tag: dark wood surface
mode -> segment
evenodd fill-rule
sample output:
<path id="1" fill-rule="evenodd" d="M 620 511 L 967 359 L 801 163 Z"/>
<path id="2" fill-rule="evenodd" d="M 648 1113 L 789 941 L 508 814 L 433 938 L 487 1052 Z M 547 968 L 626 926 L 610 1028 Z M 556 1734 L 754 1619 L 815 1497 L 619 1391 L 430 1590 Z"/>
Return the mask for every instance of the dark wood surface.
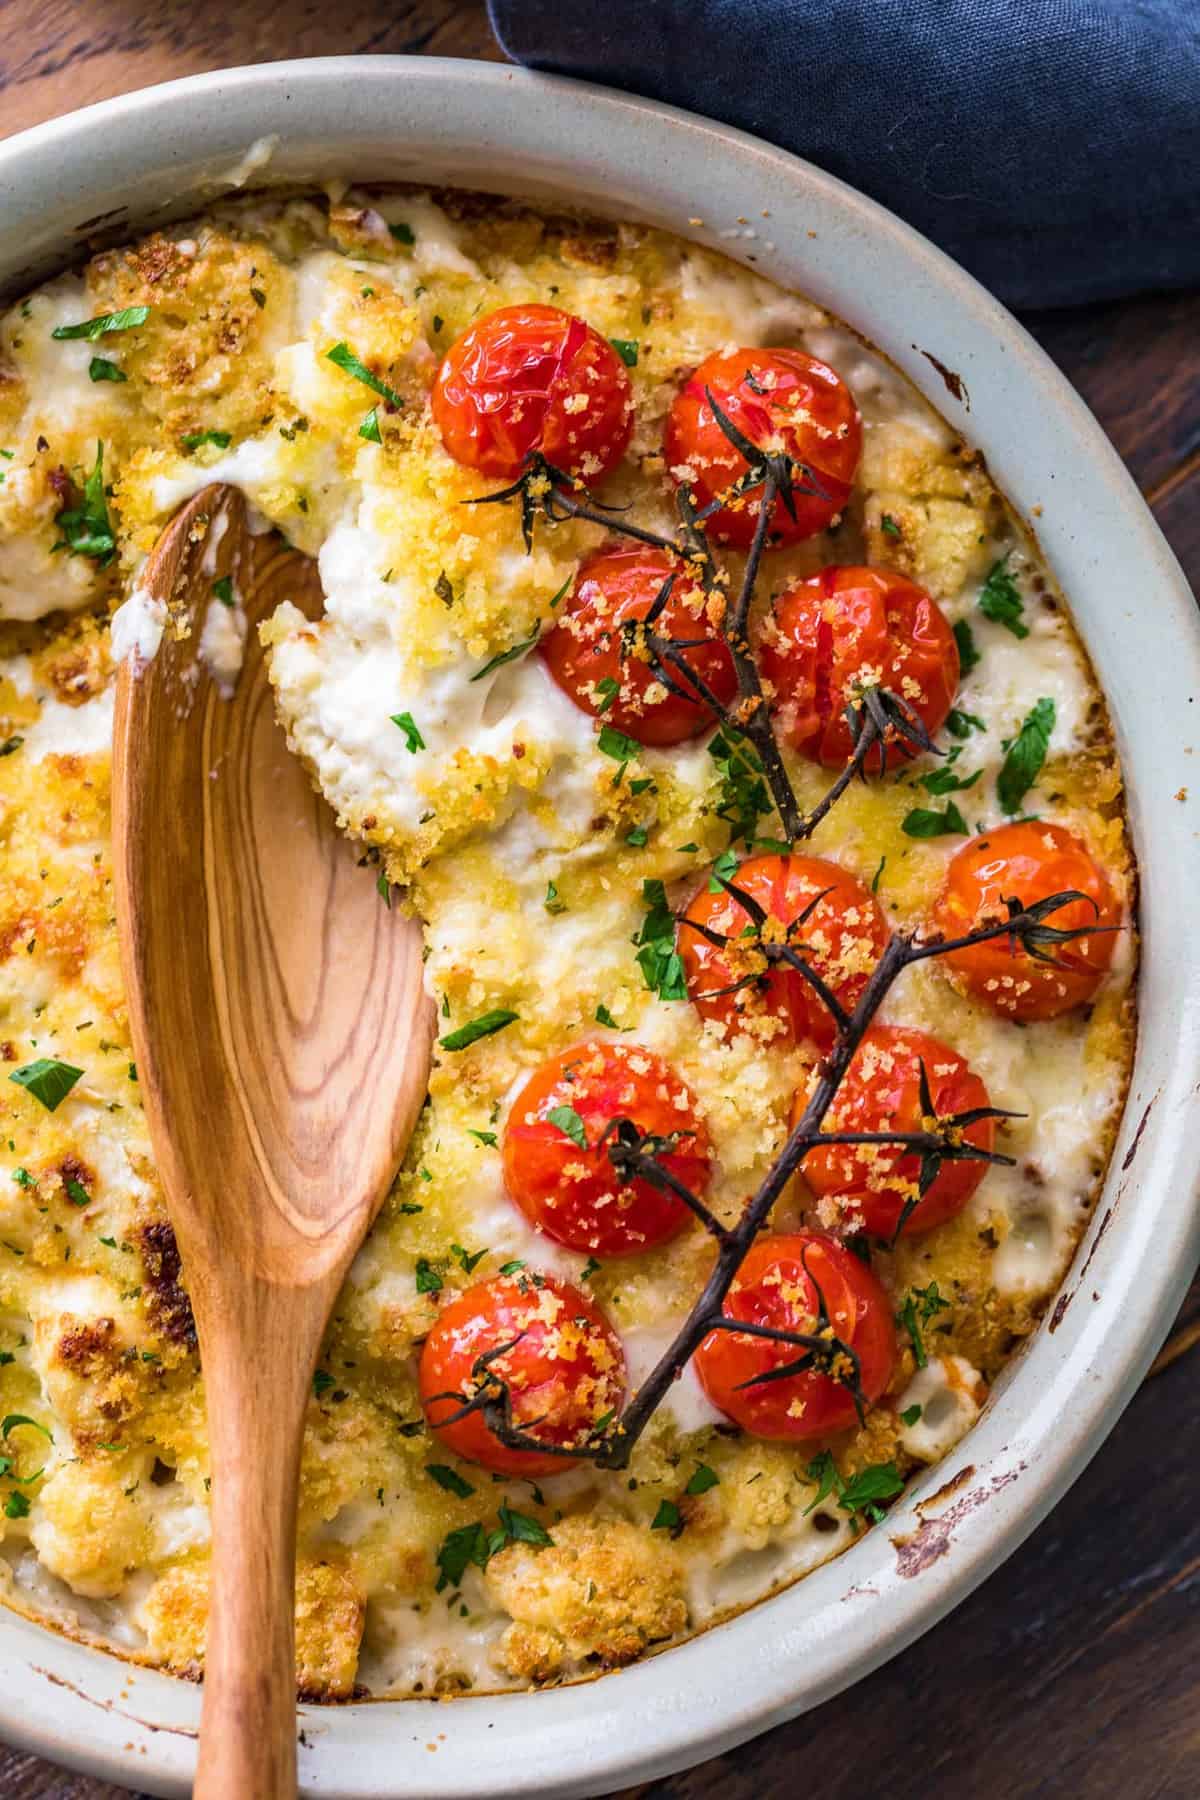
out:
<path id="1" fill-rule="evenodd" d="M 890 1665 L 816 1712 L 683 1776 L 631 1790 L 624 1800 L 778 1800 L 812 1789 L 830 1800 L 1034 1800 L 1034 1796 L 1121 1796 L 1121 1800 L 1191 1800 L 1200 1790 L 1200 1711 L 1192 1659 L 1200 1657 L 1200 1508 L 1196 1503 L 1200 1432 L 1192 1391 L 1200 1363 L 1200 1286 L 1196 1283 L 1154 1371 L 1072 1492 L 1014 1557 L 949 1618 Z M 171 77 L 237 63 L 304 55 L 419 52 L 497 58 L 480 0 L 290 0 L 191 0 L 0 0 L 0 136 L 99 98 Z M 1143 298 L 1026 321 L 1093 408 L 1138 481 L 1195 587 L 1200 587 L 1200 293 Z M 128 1800 L 125 1790 L 71 1775 L 0 1746 L 0 1794 L 7 1800 Z"/>

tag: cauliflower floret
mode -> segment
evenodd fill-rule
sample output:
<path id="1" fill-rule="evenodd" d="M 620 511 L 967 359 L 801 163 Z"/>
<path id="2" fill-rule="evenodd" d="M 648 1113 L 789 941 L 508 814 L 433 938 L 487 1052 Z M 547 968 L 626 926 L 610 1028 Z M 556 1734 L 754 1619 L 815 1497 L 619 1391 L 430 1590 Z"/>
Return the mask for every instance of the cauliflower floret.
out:
<path id="1" fill-rule="evenodd" d="M 541 1549 L 516 1543 L 493 1558 L 485 1575 L 491 1595 L 515 1621 L 505 1631 L 498 1650 L 499 1662 L 508 1672 L 531 1681 L 545 1681 L 590 1659 L 610 1667 L 634 1661 L 650 1644 L 678 1635 L 688 1624 L 681 1563 L 672 1547 L 624 1521 L 569 1517 L 554 1527 L 552 1546 Z"/>
<path id="2" fill-rule="evenodd" d="M 365 1595 L 348 1568 L 331 1562 L 300 1562 L 296 1579 L 296 1668 L 298 1696 L 313 1700 L 341 1700 L 352 1694 L 366 1609 Z M 148 1651 L 154 1660 L 178 1673 L 198 1676 L 203 1666 L 209 1599 L 210 1574 L 206 1564 L 197 1563 L 172 1567 L 153 1585 L 138 1611 L 137 1622 L 146 1635 Z"/>
<path id="3" fill-rule="evenodd" d="M 143 1484 L 131 1476 L 128 1462 L 115 1456 L 103 1464 L 69 1463 L 59 1468 L 48 1480 L 35 1504 L 30 1539 L 43 1565 L 80 1595 L 95 1598 L 119 1594 L 130 1571 L 144 1564 L 150 1553 L 151 1531 Z"/>

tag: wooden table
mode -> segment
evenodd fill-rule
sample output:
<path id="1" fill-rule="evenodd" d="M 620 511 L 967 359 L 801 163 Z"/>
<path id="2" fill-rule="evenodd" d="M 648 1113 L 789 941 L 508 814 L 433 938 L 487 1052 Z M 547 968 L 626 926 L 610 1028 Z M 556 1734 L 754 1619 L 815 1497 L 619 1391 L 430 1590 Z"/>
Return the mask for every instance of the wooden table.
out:
<path id="1" fill-rule="evenodd" d="M 891 1664 L 817 1712 L 679 1778 L 637 1789 L 637 1800 L 772 1800 L 812 1788 L 825 1800 L 1032 1800 L 1032 1796 L 1121 1794 L 1121 1800 L 1184 1800 L 1200 1792 L 1200 1729 L 1191 1659 L 1200 1656 L 1200 1507 L 1196 1503 L 1200 1429 L 1191 1391 L 1198 1364 L 1183 1356 L 1200 1338 L 1200 1287 L 1197 1282 L 1147 1383 L 1067 1498 L 1015 1556 L 947 1620 Z M 89 102 L 177 75 L 282 56 L 415 52 L 498 58 L 480 0 L 297 0 L 285 8 L 270 0 L 0 0 L 0 135 Z M 1026 321 L 1093 408 L 1139 482 L 1195 587 L 1200 588 L 1200 292 L 1032 317 Z M 0 1748 L 0 1794 L 9 1800 L 125 1800 L 125 1792 Z"/>

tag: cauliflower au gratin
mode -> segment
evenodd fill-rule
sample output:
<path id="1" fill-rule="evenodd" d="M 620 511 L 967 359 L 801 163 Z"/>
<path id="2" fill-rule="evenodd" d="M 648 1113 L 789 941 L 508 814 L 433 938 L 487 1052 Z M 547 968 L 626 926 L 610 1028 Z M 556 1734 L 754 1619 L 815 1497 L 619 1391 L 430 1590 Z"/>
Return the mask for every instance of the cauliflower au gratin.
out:
<path id="1" fill-rule="evenodd" d="M 1051 578 L 972 451 L 889 364 L 820 308 L 713 254 L 643 227 L 604 225 L 468 195 L 339 191 L 322 198 L 230 203 L 44 285 L 0 319 L 0 1048 L 5 1159 L 0 1171 L 0 1580 L 10 1605 L 184 1675 L 203 1668 L 209 1546 L 204 1394 L 185 1279 L 149 1151 L 120 982 L 109 854 L 109 755 L 115 658 L 153 655 L 163 621 L 137 585 L 139 567 L 179 502 L 213 480 L 237 484 L 269 527 L 318 560 L 327 613 L 315 627 L 284 604 L 264 629 L 279 714 L 293 749 L 370 862 L 362 876 L 425 920 L 428 986 L 441 1015 L 429 1100 L 403 1168 L 337 1303 L 309 1404 L 300 1494 L 297 1624 L 300 1690 L 326 1700 L 546 1683 L 636 1660 L 815 1567 L 871 1526 L 911 1472 L 936 1461 L 972 1426 L 1005 1362 L 1036 1326 L 1082 1232 L 1116 1130 L 1132 1046 L 1133 931 L 1085 940 L 1083 974 L 1000 945 L 953 969 L 931 958 L 904 972 L 831 1115 L 843 1130 L 920 1129 L 970 1107 L 1006 1109 L 958 1135 L 1007 1159 L 904 1167 L 876 1142 L 809 1157 L 751 1252 L 766 1271 L 736 1316 L 805 1324 L 832 1344 L 805 1372 L 761 1380 L 796 1351 L 725 1331 L 689 1360 L 620 1470 L 490 1449 L 482 1413 L 456 1420 L 431 1381 L 508 1381 L 520 1418 L 526 1353 L 510 1343 L 489 1377 L 461 1362 L 486 1294 L 559 1372 L 546 1432 L 577 1448 L 637 1391 L 686 1317 L 714 1262 L 713 1237 L 674 1194 L 605 1160 L 629 1109 L 717 1228 L 731 1228 L 780 1152 L 832 1042 L 832 1014 L 764 945 L 800 943 L 852 1008 L 889 930 L 955 926 L 994 838 L 1051 861 L 1129 925 L 1133 876 L 1105 707 Z M 815 807 L 853 747 L 841 706 L 895 685 L 887 771 L 854 781 L 790 861 L 761 775 L 639 623 L 666 576 L 671 639 L 692 644 L 720 703 L 735 693 L 716 627 L 743 573 L 759 502 L 728 497 L 742 459 L 711 406 L 717 388 L 764 451 L 802 463 L 795 518 L 777 501 L 748 628 L 799 809 Z M 520 477 L 531 417 L 473 410 L 496 309 L 516 309 L 555 367 L 558 438 L 538 443 L 582 508 L 523 527 L 521 500 L 476 505 Z M 627 534 L 672 539 L 680 489 L 707 497 L 711 540 L 729 589 Z M 210 604 L 201 655 L 219 683 L 235 683 L 247 624 L 231 587 Z M 885 668 L 839 635 L 851 608 L 882 607 Z M 819 1246 L 815 1265 L 769 1263 L 783 1240 Z M 922 648 L 895 650 L 902 617 Z"/>

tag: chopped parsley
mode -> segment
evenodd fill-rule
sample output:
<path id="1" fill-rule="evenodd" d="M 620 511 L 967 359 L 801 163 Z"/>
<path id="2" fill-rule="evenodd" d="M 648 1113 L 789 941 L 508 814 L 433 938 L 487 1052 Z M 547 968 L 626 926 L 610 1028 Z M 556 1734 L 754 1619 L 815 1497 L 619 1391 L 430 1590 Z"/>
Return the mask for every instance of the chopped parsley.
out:
<path id="1" fill-rule="evenodd" d="M 609 343 L 627 368 L 632 368 L 638 366 L 640 341 L 616 338 L 610 338 Z"/>
<path id="2" fill-rule="evenodd" d="M 664 1001 L 683 1001 L 687 996 L 683 965 L 675 943 L 675 921 L 667 900 L 663 882 L 655 877 L 643 881 L 643 895 L 648 911 L 634 943 L 638 946 L 637 960 L 647 986 Z"/>
<path id="3" fill-rule="evenodd" d="M 382 440 L 378 417 L 378 407 L 373 407 L 365 416 L 358 429 L 358 436 L 370 442 L 381 444 Z"/>
<path id="4" fill-rule="evenodd" d="M 901 528 L 891 514 L 884 512 L 881 517 L 881 530 L 887 536 L 894 539 L 899 539 L 902 535 Z"/>
<path id="5" fill-rule="evenodd" d="M 871 882 L 871 890 L 872 894 L 877 894 L 879 889 L 879 885 L 885 870 L 887 861 L 886 855 L 882 855 Z"/>
<path id="6" fill-rule="evenodd" d="M 540 637 L 541 625 L 538 621 L 529 638 L 494 656 L 470 678 L 472 683 L 482 679 L 499 667 L 523 656 L 534 647 Z"/>
<path id="7" fill-rule="evenodd" d="M 20 1519 L 28 1516 L 30 1511 L 30 1501 L 28 1497 L 19 1491 L 14 1490 L 8 1496 L 5 1503 L 5 1515 L 10 1519 Z"/>
<path id="8" fill-rule="evenodd" d="M 625 842 L 632 848 L 642 848 L 647 845 L 649 833 L 647 827 L 640 825 L 631 828 L 626 835 Z"/>
<path id="9" fill-rule="evenodd" d="M 1028 637 L 1029 629 L 1023 620 L 1023 602 L 1015 580 L 1008 566 L 1010 552 L 992 565 L 988 573 L 978 599 L 978 607 L 984 616 L 1002 625 L 1020 640 Z"/>
<path id="10" fill-rule="evenodd" d="M 974 731 L 985 732 L 987 728 L 985 720 L 957 708 L 952 708 L 946 719 L 946 730 L 955 738 L 964 740 Z"/>
<path id="11" fill-rule="evenodd" d="M 326 358 L 344 371 L 379 395 L 394 409 L 401 410 L 404 405 L 402 397 L 392 388 L 375 375 L 350 349 L 346 341 L 341 341 L 326 353 Z"/>
<path id="12" fill-rule="evenodd" d="M 411 227 L 405 222 L 389 223 L 388 230 L 393 239 L 409 248 L 415 245 L 415 236 Z"/>
<path id="13" fill-rule="evenodd" d="M 124 370 L 110 359 L 94 355 L 90 360 L 88 370 L 90 381 L 97 382 L 123 383 L 129 380 Z"/>
<path id="14" fill-rule="evenodd" d="M 560 1105 L 550 1110 L 546 1116 L 547 1122 L 554 1126 L 582 1150 L 586 1150 L 588 1146 L 585 1126 L 581 1116 L 575 1108 L 569 1105 Z"/>
<path id="15" fill-rule="evenodd" d="M 85 480 L 82 502 L 78 505 L 64 508 L 56 517 L 62 535 L 53 547 L 54 552 L 65 548 L 71 556 L 83 555 L 95 560 L 100 568 L 112 562 L 116 549 L 116 539 L 107 506 L 103 472 L 103 443 L 98 441 L 95 465 Z"/>
<path id="16" fill-rule="evenodd" d="M 595 1013 L 595 1022 L 611 1030 L 622 1032 L 633 1029 L 631 1027 L 621 1027 L 615 1019 L 610 1010 L 605 1004 L 601 1003 L 597 1007 Z"/>
<path id="17" fill-rule="evenodd" d="M 336 1386 L 335 1378 L 325 1370 L 319 1368 L 314 1372 L 312 1384 L 314 1395 L 318 1400 L 322 1398 Z"/>
<path id="18" fill-rule="evenodd" d="M 899 1413 L 900 1421 L 907 1427 L 911 1427 L 918 1422 L 922 1415 L 923 1410 L 921 1404 L 914 1404 Z"/>
<path id="19" fill-rule="evenodd" d="M 468 1128 L 468 1134 L 478 1141 L 482 1146 L 496 1148 L 498 1143 L 496 1132 Z"/>
<path id="20" fill-rule="evenodd" d="M 595 710 L 597 716 L 601 716 L 609 710 L 620 691 L 620 684 L 613 676 L 603 678 L 595 684 L 594 694 L 600 698 Z"/>
<path id="21" fill-rule="evenodd" d="M 183 447 L 190 452 L 207 444 L 219 449 L 227 449 L 233 440 L 230 432 L 214 429 L 204 429 L 182 434 L 181 441 Z"/>
<path id="22" fill-rule="evenodd" d="M 495 1034 L 519 1018 L 519 1013 L 506 1009 L 493 1009 L 440 1038 L 439 1043 L 442 1048 L 451 1051 L 463 1050 L 483 1038 Z"/>
<path id="23" fill-rule="evenodd" d="M 1019 812 L 1025 795 L 1034 784 L 1043 767 L 1056 717 L 1055 701 L 1051 698 L 1040 698 L 1025 718 L 1017 735 L 1009 745 L 996 780 L 997 796 L 1005 813 L 1011 816 Z"/>
<path id="24" fill-rule="evenodd" d="M 458 1528 L 447 1535 L 437 1553 L 438 1576 L 437 1591 L 441 1592 L 448 1588 L 457 1589 L 470 1565 L 484 1570 L 491 1558 L 510 1543 L 523 1542 L 539 1547 L 550 1546 L 554 1540 L 539 1522 L 504 1503 L 499 1508 L 497 1527 L 490 1530 L 480 1521 Z"/>
<path id="25" fill-rule="evenodd" d="M 954 623 L 953 634 L 958 648 L 960 665 L 960 675 L 966 677 L 980 662 L 980 656 L 970 624 L 964 619 Z"/>
<path id="26" fill-rule="evenodd" d="M 120 332 L 132 329 L 144 323 L 149 316 L 151 310 L 148 305 L 139 305 L 96 316 L 88 320 L 70 325 L 55 327 L 51 333 L 52 339 L 95 341 L 110 332 Z"/>
<path id="27" fill-rule="evenodd" d="M 54 1112 L 82 1076 L 85 1071 L 57 1059 L 42 1057 L 11 1072 L 9 1080 L 27 1089 L 49 1112 Z"/>
<path id="28" fill-rule="evenodd" d="M 12 1169 L 12 1178 L 22 1189 L 32 1189 L 36 1184 L 35 1179 L 23 1166 Z"/>
<path id="29" fill-rule="evenodd" d="M 15 1413 L 6 1416 L 0 1424 L 0 1436 L 7 1438 L 11 1430 L 21 1426 L 29 1427 L 41 1433 L 48 1441 L 53 1442 L 53 1434 L 46 1426 L 26 1415 Z"/>
<path id="30" fill-rule="evenodd" d="M 473 1495 L 477 1490 L 453 1469 L 446 1465 L 438 1464 L 426 1465 L 425 1472 L 442 1489 L 464 1499 Z"/>
<path id="31" fill-rule="evenodd" d="M 897 1321 L 907 1331 L 917 1368 L 927 1367 L 928 1358 L 922 1335 L 922 1327 L 929 1325 L 939 1312 L 949 1310 L 950 1302 L 942 1297 L 935 1279 L 927 1287 L 910 1290 L 896 1316 Z"/>
<path id="32" fill-rule="evenodd" d="M 710 1467 L 704 1464 L 699 1464 L 686 1485 L 684 1492 L 690 1496 L 700 1496 L 719 1484 L 719 1477 Z"/>
<path id="33" fill-rule="evenodd" d="M 404 733 L 407 747 L 410 753 L 414 753 L 427 747 L 425 741 L 410 712 L 405 711 L 391 716 L 391 721 Z"/>
<path id="34" fill-rule="evenodd" d="M 461 1244 L 453 1243 L 451 1247 L 451 1254 L 466 1274 L 471 1274 L 479 1264 L 489 1253 L 486 1247 L 474 1252 L 468 1252 Z"/>
<path id="35" fill-rule="evenodd" d="M 841 1509 L 850 1515 L 856 1530 L 859 1513 L 875 1523 L 884 1516 L 879 1502 L 892 1499 L 902 1491 L 904 1483 L 893 1462 L 870 1465 L 847 1480 L 842 1477 L 830 1451 L 824 1450 L 806 1466 L 805 1473 L 817 1486 L 817 1492 L 805 1512 L 805 1516 L 814 1511 L 821 1502 L 832 1495 Z"/>
<path id="36" fill-rule="evenodd" d="M 756 836 L 759 819 L 772 811 L 772 804 L 759 759 L 747 743 L 739 740 L 723 725 L 714 735 L 709 744 L 709 753 L 716 765 L 721 784 L 717 813 L 729 826 L 732 842 L 744 839 L 748 845 Z"/>
<path id="37" fill-rule="evenodd" d="M 501 1265 L 499 1272 L 503 1276 L 513 1276 L 527 1266 L 523 1259 L 513 1259 Z"/>
<path id="38" fill-rule="evenodd" d="M 71 1203 L 75 1206 L 81 1208 L 88 1206 L 93 1198 L 85 1186 L 74 1177 L 67 1177 L 64 1184 L 66 1193 Z"/>
<path id="39" fill-rule="evenodd" d="M 231 608 L 235 607 L 235 598 L 232 577 L 227 575 L 212 581 L 212 594 L 224 605 Z"/>
<path id="40" fill-rule="evenodd" d="M 949 801 L 944 812 L 921 808 L 911 809 L 902 822 L 901 829 L 907 836 L 918 839 L 928 839 L 947 834 L 968 834 L 969 828 L 955 802 Z"/>
<path id="41" fill-rule="evenodd" d="M 552 881 L 548 881 L 546 892 L 543 902 L 544 909 L 553 915 L 559 914 L 567 910 L 566 903 L 560 899 L 556 884 Z"/>
<path id="42" fill-rule="evenodd" d="M 415 1270 L 415 1284 L 417 1293 L 436 1293 L 442 1291 L 443 1283 L 441 1276 L 432 1266 L 427 1258 L 423 1256 L 417 1259 Z"/>
<path id="43" fill-rule="evenodd" d="M 983 771 L 979 770 L 966 777 L 959 774 L 955 766 L 962 749 L 956 746 L 949 753 L 948 757 L 942 764 L 920 777 L 920 784 L 932 795 L 939 796 L 973 787 L 981 778 Z"/>
<path id="44" fill-rule="evenodd" d="M 651 1523 L 651 1530 L 665 1530 L 677 1537 L 683 1531 L 683 1520 L 678 1505 L 669 1499 L 662 1499 Z"/>
<path id="45" fill-rule="evenodd" d="M 601 728 L 597 740 L 597 747 L 601 753 L 611 758 L 621 764 L 613 785 L 619 784 L 627 764 L 640 756 L 642 747 L 637 741 L 606 723 Z"/>

